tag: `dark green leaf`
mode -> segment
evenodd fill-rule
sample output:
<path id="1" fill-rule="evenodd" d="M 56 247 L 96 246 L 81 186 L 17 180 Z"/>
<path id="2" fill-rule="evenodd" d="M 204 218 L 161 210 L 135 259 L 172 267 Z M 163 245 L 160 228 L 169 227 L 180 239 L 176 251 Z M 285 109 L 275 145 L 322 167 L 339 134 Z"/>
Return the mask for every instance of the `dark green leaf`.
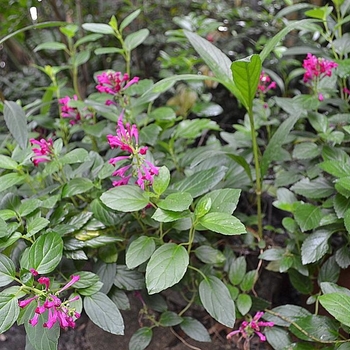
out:
<path id="1" fill-rule="evenodd" d="M 164 210 L 168 210 L 177 212 L 181 212 L 188 209 L 189 207 L 192 203 L 193 199 L 191 195 L 189 193 L 185 192 L 175 192 L 177 193 L 172 193 L 169 195 L 163 200 L 157 203 L 158 207 Z"/>
<path id="2" fill-rule="evenodd" d="M 105 295 L 104 293 L 98 292 L 90 296 L 84 297 L 84 309 L 91 321 L 104 330 L 110 333 L 118 335 L 124 335 L 124 323 L 121 315 L 118 309 L 114 303 Z"/>
<path id="3" fill-rule="evenodd" d="M 129 270 L 126 266 L 122 265 L 117 265 L 117 269 L 116 274 L 114 278 L 114 285 L 120 289 L 129 290 L 129 291 L 136 290 L 142 290 L 144 287 L 145 283 L 144 279 L 144 275 L 140 272 L 135 270 Z"/>
<path id="4" fill-rule="evenodd" d="M 265 319 L 270 322 L 272 322 L 277 326 L 285 327 L 289 327 L 291 323 L 292 322 L 296 321 L 298 319 L 312 314 L 307 310 L 306 309 L 296 305 L 286 304 L 287 305 L 280 306 L 272 309 L 275 315 L 273 315 L 267 312 L 264 315 L 264 319 Z M 283 316 L 283 319 L 277 316 L 276 315 L 279 315 Z"/>
<path id="5" fill-rule="evenodd" d="M 87 192 L 94 186 L 91 180 L 86 178 L 75 178 L 71 180 L 66 184 L 65 184 L 62 190 L 62 198 L 65 198 L 75 196 L 75 195 Z"/>
<path id="6" fill-rule="evenodd" d="M 162 313 L 160 317 L 159 322 L 163 327 L 171 327 L 177 325 L 183 321 L 183 320 L 184 319 L 174 312 L 170 311 L 166 311 Z"/>
<path id="7" fill-rule="evenodd" d="M 236 306 L 239 311 L 242 315 L 246 315 L 248 313 L 252 306 L 252 298 L 247 294 L 239 294 L 237 299 L 236 302 Z"/>
<path id="8" fill-rule="evenodd" d="M 132 335 L 132 336 L 129 343 L 129 350 L 143 350 L 147 348 L 150 343 L 152 339 L 153 333 L 152 329 L 148 327 L 143 327 L 139 329 Z"/>
<path id="9" fill-rule="evenodd" d="M 72 164 L 81 163 L 85 162 L 89 160 L 89 156 L 88 152 L 84 149 L 80 148 L 77 148 L 64 155 L 60 160 L 61 164 Z"/>
<path id="10" fill-rule="evenodd" d="M 314 229 L 318 227 L 323 216 L 321 209 L 319 206 L 315 206 L 311 204 L 305 203 L 298 203 L 295 207 L 294 213 L 295 219 L 298 224 L 303 232 Z"/>
<path id="11" fill-rule="evenodd" d="M 58 42 L 44 42 L 35 47 L 34 52 L 36 52 L 42 50 L 67 50 L 67 46 L 65 44 Z"/>
<path id="12" fill-rule="evenodd" d="M 311 159 L 316 157 L 319 156 L 321 151 L 318 145 L 314 143 L 309 142 L 305 142 L 296 145 L 293 151 L 293 158 L 298 159 Z"/>
<path id="13" fill-rule="evenodd" d="M 206 228 L 215 232 L 227 235 L 236 235 L 246 233 L 245 227 L 240 221 L 240 220 L 230 214 L 218 212 L 209 212 L 209 213 L 200 218 L 198 222 Z"/>
<path id="14" fill-rule="evenodd" d="M 247 265 L 245 258 L 245 257 L 241 256 L 243 257 L 238 257 L 237 259 L 233 260 L 230 266 L 229 271 L 229 278 L 230 282 L 234 285 L 239 285 L 242 281 L 246 273 Z"/>
<path id="15" fill-rule="evenodd" d="M 196 248 L 195 253 L 196 257 L 203 262 L 207 264 L 213 264 L 222 265 L 225 261 L 226 259 L 224 255 L 221 251 L 210 246 L 204 245 L 203 245 Z"/>
<path id="16" fill-rule="evenodd" d="M 24 175 L 20 175 L 17 173 L 9 173 L 0 177 L 0 192 L 7 190 L 7 189 L 20 183 L 23 183 L 25 179 L 25 177 Z"/>
<path id="17" fill-rule="evenodd" d="M 190 212 L 191 211 L 187 210 L 183 212 L 176 212 L 167 210 L 163 210 L 158 208 L 154 213 L 151 218 L 159 222 L 170 222 L 175 221 L 180 219 L 185 218 L 190 216 Z"/>
<path id="18" fill-rule="evenodd" d="M 28 221 L 27 229 L 27 233 L 26 236 L 29 237 L 30 237 L 37 233 L 49 225 L 50 221 L 44 218 L 40 217 L 37 217 L 32 220 Z"/>
<path id="19" fill-rule="evenodd" d="M 253 288 L 258 276 L 257 277 L 257 272 L 256 270 L 253 270 L 249 271 L 245 274 L 241 283 L 240 282 L 240 287 L 242 291 L 247 292 L 251 290 Z"/>
<path id="20" fill-rule="evenodd" d="M 127 250 L 126 255 L 126 264 L 129 269 L 133 269 L 148 260 L 153 253 L 156 247 L 153 237 L 141 236 L 131 243 Z"/>
<path id="21" fill-rule="evenodd" d="M 159 168 L 159 173 L 158 175 L 154 177 L 154 181 L 153 182 L 152 187 L 154 191 L 157 195 L 161 195 L 167 188 L 169 184 L 170 180 L 170 173 L 167 167 L 163 166 Z"/>
<path id="22" fill-rule="evenodd" d="M 12 282 L 15 276 L 16 271 L 15 266 L 11 259 L 6 256 L 7 255 L 0 254 L 0 287 L 6 286 L 7 285 Z"/>
<path id="23" fill-rule="evenodd" d="M 12 295 L 8 295 L 2 292 L 0 295 L 0 334 L 4 333 L 6 331 L 14 324 L 17 319 L 19 315 L 20 309 L 18 305 L 18 301 L 16 296 Z"/>
<path id="24" fill-rule="evenodd" d="M 84 289 L 89 287 L 93 285 L 97 282 L 99 281 L 99 277 L 95 274 L 91 272 L 85 271 L 80 271 L 82 272 L 77 272 L 73 275 L 79 275 L 80 277 L 80 279 L 76 282 L 74 284 L 74 288 L 79 289 Z"/>
<path id="25" fill-rule="evenodd" d="M 183 320 L 180 325 L 181 329 L 191 338 L 197 341 L 202 342 L 211 342 L 210 336 L 207 330 L 203 325 L 203 324 L 198 321 L 197 320 L 190 317 L 184 317 Z"/>
<path id="26" fill-rule="evenodd" d="M 331 232 L 324 230 L 319 230 L 309 235 L 305 240 L 302 245 L 301 251 L 302 253 L 302 260 L 303 264 L 307 264 L 315 262 L 321 259 L 327 252 L 329 246 L 328 244 L 328 240 L 331 236 Z"/>
<path id="27" fill-rule="evenodd" d="M 188 253 L 184 247 L 173 243 L 166 243 L 155 251 L 147 265 L 146 272 L 146 285 L 149 294 L 154 294 L 166 289 L 174 285 L 180 281 L 186 272 L 189 261 Z"/>
<path id="28" fill-rule="evenodd" d="M 291 343 L 292 345 L 292 342 L 289 336 L 289 334 L 287 330 L 274 326 L 276 327 L 269 327 L 265 330 L 265 334 L 268 342 L 273 348 L 274 349 L 281 349 L 286 350 Z"/>
<path id="29" fill-rule="evenodd" d="M 291 189 L 293 191 L 297 194 L 304 196 L 304 197 L 313 199 L 316 198 L 323 198 L 331 196 L 334 192 L 334 188 L 332 184 L 323 177 L 319 177 L 314 180 L 309 180 L 308 178 L 304 178 L 299 181 L 292 186 Z"/>
<path id="30" fill-rule="evenodd" d="M 142 44 L 149 35 L 149 33 L 150 33 L 148 29 L 141 29 L 126 36 L 126 37 L 124 40 L 124 44 L 125 48 L 127 51 L 131 51 L 137 47 Z"/>
<path id="31" fill-rule="evenodd" d="M 9 157 L 4 155 L 0 155 L 0 168 L 5 169 L 13 170 L 17 169 L 18 165 L 18 163 L 14 160 Z"/>

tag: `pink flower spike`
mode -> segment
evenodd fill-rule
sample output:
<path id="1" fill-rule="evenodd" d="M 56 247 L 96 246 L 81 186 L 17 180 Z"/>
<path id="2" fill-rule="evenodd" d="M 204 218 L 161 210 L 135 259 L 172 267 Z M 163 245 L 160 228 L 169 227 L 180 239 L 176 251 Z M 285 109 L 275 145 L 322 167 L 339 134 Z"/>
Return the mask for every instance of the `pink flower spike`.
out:
<path id="1" fill-rule="evenodd" d="M 35 277 L 38 276 L 38 273 L 35 269 L 31 268 L 29 270 L 31 274 Z"/>
<path id="2" fill-rule="evenodd" d="M 114 165 L 118 162 L 123 160 L 130 159 L 130 156 L 117 156 L 119 157 L 111 158 L 109 161 L 110 164 Z"/>
<path id="3" fill-rule="evenodd" d="M 48 311 L 48 318 L 47 322 L 43 324 L 43 327 L 50 329 L 51 329 L 56 322 L 57 320 L 57 312 L 56 308 L 50 308 Z"/>
<path id="4" fill-rule="evenodd" d="M 38 299 L 38 296 L 37 295 L 35 296 L 34 297 L 19 301 L 18 302 L 19 307 L 23 308 L 30 304 L 32 301 Z"/>
<path id="5" fill-rule="evenodd" d="M 56 293 L 58 294 L 65 290 L 69 288 L 75 283 L 78 281 L 79 281 L 80 277 L 79 275 L 73 275 L 72 277 L 71 275 L 71 280 Z"/>
<path id="6" fill-rule="evenodd" d="M 50 286 L 50 279 L 47 277 L 40 277 L 38 280 L 39 283 L 45 285 L 46 290 L 48 290 Z"/>
<path id="7" fill-rule="evenodd" d="M 35 313 L 32 319 L 29 320 L 29 325 L 30 323 L 32 327 L 33 325 L 33 327 L 37 325 L 38 321 L 39 315 L 38 313 Z"/>

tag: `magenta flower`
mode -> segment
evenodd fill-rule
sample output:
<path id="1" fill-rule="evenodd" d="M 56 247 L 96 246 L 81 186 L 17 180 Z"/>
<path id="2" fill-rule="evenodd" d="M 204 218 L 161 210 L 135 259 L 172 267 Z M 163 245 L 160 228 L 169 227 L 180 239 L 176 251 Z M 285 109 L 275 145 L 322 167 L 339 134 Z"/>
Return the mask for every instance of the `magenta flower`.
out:
<path id="1" fill-rule="evenodd" d="M 79 295 L 69 300 L 63 301 L 57 296 L 63 291 L 66 290 L 79 280 L 80 276 L 72 276 L 70 281 L 64 285 L 61 289 L 54 293 L 49 290 L 50 286 L 50 279 L 47 277 L 39 277 L 38 282 L 46 287 L 40 292 L 42 293 L 35 296 L 18 302 L 20 308 L 24 308 L 35 300 L 37 304 L 34 315 L 28 322 L 34 327 L 38 324 L 39 315 L 43 314 L 47 311 L 48 318 L 46 322 L 42 325 L 47 328 L 52 328 L 55 323 L 58 322 L 61 328 L 75 327 L 75 319 L 79 318 L 80 314 L 76 312 L 74 308 L 70 307 L 70 303 L 79 299 Z"/>
<path id="2" fill-rule="evenodd" d="M 325 76 L 331 76 L 332 74 L 332 70 L 338 66 L 337 62 L 330 61 L 323 58 L 318 58 L 310 53 L 308 53 L 306 58 L 303 62 L 303 67 L 306 71 L 304 74 L 303 79 L 304 83 L 310 82 L 310 81 L 314 80 L 318 80 L 321 78 Z"/>
<path id="3" fill-rule="evenodd" d="M 264 312 L 257 312 L 255 316 L 249 322 L 247 321 L 243 321 L 240 326 L 239 329 L 231 332 L 227 335 L 227 339 L 229 339 L 233 336 L 237 334 L 241 334 L 241 338 L 248 339 L 255 335 L 254 334 L 258 335 L 261 341 L 265 341 L 266 339 L 265 335 L 261 332 L 261 327 L 273 327 L 274 323 L 273 322 L 269 322 L 259 321 L 259 319 L 263 316 Z"/>
<path id="4" fill-rule="evenodd" d="M 53 143 L 52 139 L 48 139 L 47 142 L 44 138 L 39 141 L 34 139 L 30 139 L 30 143 L 34 146 L 32 149 L 33 153 L 34 151 L 34 156 L 32 159 L 33 164 L 37 167 L 39 163 L 46 162 L 48 162 L 52 160 L 53 152 Z M 38 146 L 39 147 L 35 147 L 34 145 Z"/>
<path id="5" fill-rule="evenodd" d="M 257 88 L 259 93 L 262 94 L 266 94 L 269 90 L 274 89 L 277 87 L 276 82 L 272 81 L 271 80 L 270 76 L 263 71 L 262 71 L 260 75 L 258 87 Z"/>
<path id="6" fill-rule="evenodd" d="M 123 123 L 123 112 L 119 117 L 117 125 L 116 135 L 106 135 L 111 148 L 117 148 L 130 154 L 123 156 L 118 156 L 109 160 L 109 164 L 117 165 L 117 163 L 129 160 L 129 164 L 123 166 L 114 171 L 112 175 L 120 177 L 120 179 L 113 182 L 113 186 L 120 186 L 128 184 L 132 177 L 136 178 L 135 182 L 140 188 L 145 189 L 147 185 L 151 185 L 153 182 L 153 177 L 159 173 L 159 171 L 157 167 L 149 161 L 145 159 L 147 153 L 148 147 L 145 146 L 139 147 L 138 143 L 139 141 L 139 136 L 137 126 Z"/>
<path id="7" fill-rule="evenodd" d="M 126 73 L 123 75 L 119 72 L 108 71 L 96 76 L 99 84 L 95 87 L 99 92 L 114 95 L 120 93 L 139 81 L 139 77 L 135 77 L 130 80 L 128 74 Z M 113 102 L 109 100 L 108 104 L 112 104 Z"/>
<path id="8" fill-rule="evenodd" d="M 59 99 L 59 102 L 61 106 L 61 116 L 64 118 L 68 118 L 72 119 L 69 122 L 72 126 L 81 120 L 81 116 L 77 108 L 69 106 L 69 102 L 72 100 L 77 101 L 78 99 L 77 95 L 74 95 L 72 99 L 69 96 Z"/>

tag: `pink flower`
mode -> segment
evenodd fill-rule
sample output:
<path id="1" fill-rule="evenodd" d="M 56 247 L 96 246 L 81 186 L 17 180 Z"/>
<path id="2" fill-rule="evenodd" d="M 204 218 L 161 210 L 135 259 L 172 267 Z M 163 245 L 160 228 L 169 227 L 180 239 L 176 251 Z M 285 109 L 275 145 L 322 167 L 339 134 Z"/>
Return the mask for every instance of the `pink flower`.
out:
<path id="1" fill-rule="evenodd" d="M 29 270 L 31 274 L 35 277 L 39 274 L 38 273 L 35 269 L 31 268 Z"/>
<path id="2" fill-rule="evenodd" d="M 69 96 L 59 99 L 59 102 L 61 106 L 61 116 L 64 118 L 68 118 L 72 119 L 69 122 L 72 126 L 81 120 L 81 116 L 77 108 L 73 107 L 70 107 L 69 104 L 71 100 L 77 101 L 79 99 L 78 98 L 75 94 L 72 99 Z"/>
<path id="3" fill-rule="evenodd" d="M 38 280 L 39 283 L 45 285 L 46 290 L 48 290 L 50 286 L 50 279 L 47 277 L 40 277 Z"/>
<path id="4" fill-rule="evenodd" d="M 304 74 L 303 79 L 304 83 L 306 83 L 313 80 L 317 80 L 325 76 L 331 76 L 332 74 L 332 70 L 338 66 L 337 62 L 327 60 L 323 58 L 318 58 L 310 53 L 308 53 L 306 58 L 303 62 L 303 67 L 306 71 Z"/>
<path id="5" fill-rule="evenodd" d="M 35 145 L 40 147 L 33 147 L 32 150 L 34 152 L 34 156 L 32 159 L 33 164 L 37 167 L 39 163 L 44 162 L 48 162 L 52 160 L 53 152 L 53 143 L 52 139 L 48 139 L 47 142 L 44 138 L 39 141 L 34 139 L 30 139 L 30 143 L 34 146 Z"/>
<path id="6" fill-rule="evenodd" d="M 59 294 L 63 291 L 69 288 L 75 283 L 78 281 L 79 281 L 80 277 L 79 275 L 73 275 L 72 277 L 71 275 L 71 280 L 58 291 L 57 294 Z"/>
<path id="7" fill-rule="evenodd" d="M 251 321 L 243 321 L 240 326 L 239 329 L 231 332 L 227 335 L 227 339 L 229 339 L 233 336 L 237 334 L 240 334 L 242 338 L 248 339 L 252 337 L 254 334 L 258 335 L 261 341 L 265 341 L 266 339 L 265 335 L 261 332 L 261 327 L 273 327 L 274 323 L 273 322 L 269 322 L 259 321 L 259 319 L 263 316 L 264 312 L 257 312 L 256 314 Z"/>
<path id="8" fill-rule="evenodd" d="M 32 301 L 38 299 L 39 296 L 35 295 L 37 296 L 34 296 L 34 297 L 19 301 L 19 303 L 18 301 L 19 307 L 23 308 L 30 304 Z"/>
<path id="9" fill-rule="evenodd" d="M 268 74 L 266 74 L 263 70 L 260 75 L 259 83 L 257 88 L 260 93 L 265 94 L 270 90 L 276 88 L 276 82 L 272 81 Z"/>
<path id="10" fill-rule="evenodd" d="M 108 94 L 115 95 L 125 90 L 132 85 L 138 82 L 140 78 L 135 77 L 129 80 L 129 76 L 126 72 L 123 76 L 121 72 L 108 71 L 96 76 L 99 84 L 95 87 L 99 92 Z M 112 104 L 113 102 L 109 100 L 108 105 Z"/>

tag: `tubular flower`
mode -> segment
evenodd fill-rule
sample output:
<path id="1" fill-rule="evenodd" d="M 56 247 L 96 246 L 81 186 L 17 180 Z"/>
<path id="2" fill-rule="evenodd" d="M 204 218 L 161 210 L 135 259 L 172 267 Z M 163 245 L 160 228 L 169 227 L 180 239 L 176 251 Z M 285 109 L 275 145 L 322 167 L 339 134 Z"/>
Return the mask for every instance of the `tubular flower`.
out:
<path id="1" fill-rule="evenodd" d="M 120 93 L 139 81 L 139 77 L 135 77 L 130 80 L 129 75 L 126 73 L 123 74 L 119 72 L 108 71 L 96 76 L 99 84 L 95 87 L 99 92 L 114 95 Z M 109 100 L 107 104 L 112 104 Z"/>
<path id="2" fill-rule="evenodd" d="M 264 95 L 270 90 L 276 88 L 276 82 L 272 81 L 269 75 L 263 71 L 262 71 L 260 75 L 259 81 L 257 89 L 258 89 L 258 93 Z"/>
<path id="3" fill-rule="evenodd" d="M 317 79 L 319 79 L 325 76 L 331 76 L 332 74 L 332 70 L 338 66 L 337 62 L 330 61 L 323 58 L 318 58 L 310 53 L 308 53 L 306 58 L 303 62 L 303 67 L 306 71 L 304 74 L 303 79 L 304 83 Z"/>
<path id="4" fill-rule="evenodd" d="M 39 277 L 38 282 L 46 287 L 41 292 L 41 294 L 35 296 L 18 302 L 20 308 L 24 308 L 25 307 L 34 301 L 36 301 L 37 305 L 35 309 L 34 316 L 28 321 L 33 327 L 38 324 L 39 316 L 47 311 L 48 316 L 47 321 L 43 323 L 43 327 L 52 328 L 57 321 L 61 328 L 75 327 L 75 320 L 79 318 L 80 314 L 73 309 L 69 304 L 74 301 L 79 299 L 79 295 L 69 300 L 63 301 L 57 296 L 63 291 L 71 287 L 76 282 L 79 280 L 80 276 L 72 276 L 70 281 L 55 293 L 49 290 L 50 285 L 50 281 L 48 277 Z"/>
<path id="5" fill-rule="evenodd" d="M 257 312 L 255 316 L 249 322 L 247 321 L 243 321 L 240 326 L 239 329 L 231 332 L 227 335 L 227 339 L 229 339 L 233 336 L 237 334 L 241 334 L 241 338 L 248 339 L 250 339 L 254 334 L 258 335 L 261 341 L 265 341 L 266 339 L 265 335 L 261 332 L 261 327 L 273 327 L 274 323 L 273 322 L 269 322 L 259 321 L 262 316 L 263 316 L 264 312 Z"/>
<path id="6" fill-rule="evenodd" d="M 128 184 L 130 179 L 133 177 L 137 178 L 135 183 L 144 190 L 146 186 L 152 184 L 154 175 L 158 175 L 159 171 L 157 167 L 149 161 L 145 159 L 148 149 L 146 146 L 138 147 L 139 137 L 137 126 L 123 123 L 123 112 L 118 119 L 116 134 L 118 135 L 106 135 L 111 148 L 117 148 L 130 154 L 123 156 L 118 156 L 109 160 L 109 163 L 115 166 L 120 162 L 127 160 L 131 160 L 129 164 L 121 167 L 114 171 L 112 175 L 120 177 L 120 179 L 113 182 L 113 186 L 119 186 Z"/>
<path id="7" fill-rule="evenodd" d="M 53 152 L 53 143 L 52 139 L 48 139 L 47 142 L 44 138 L 39 141 L 34 139 L 30 139 L 30 143 L 35 147 L 31 148 L 34 153 L 34 157 L 32 159 L 33 164 L 37 167 L 39 163 L 46 162 L 48 162 L 52 160 Z"/>
<path id="8" fill-rule="evenodd" d="M 64 118 L 70 118 L 69 124 L 73 125 L 77 123 L 81 120 L 81 115 L 78 110 L 77 108 L 69 106 L 69 102 L 72 100 L 77 101 L 78 99 L 77 95 L 74 95 L 72 99 L 69 96 L 59 99 L 59 102 L 61 106 L 61 116 Z"/>

